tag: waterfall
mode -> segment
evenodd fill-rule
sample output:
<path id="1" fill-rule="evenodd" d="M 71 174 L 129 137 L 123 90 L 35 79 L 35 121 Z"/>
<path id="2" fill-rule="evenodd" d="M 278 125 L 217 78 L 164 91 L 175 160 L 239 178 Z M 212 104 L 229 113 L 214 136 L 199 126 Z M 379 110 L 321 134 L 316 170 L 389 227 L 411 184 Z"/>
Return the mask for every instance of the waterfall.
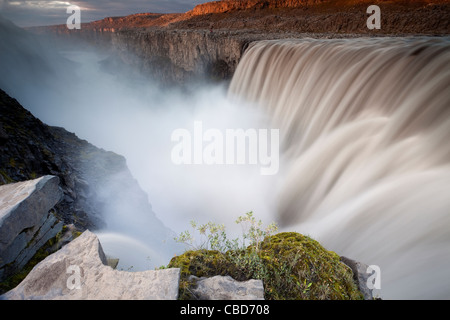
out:
<path id="1" fill-rule="evenodd" d="M 280 184 L 276 189 L 278 205 L 276 217 L 281 227 L 311 235 L 329 249 L 351 258 L 380 267 L 382 297 L 398 299 L 433 298 L 450 298 L 450 38 L 417 37 L 398 38 L 318 39 L 263 41 L 252 43 L 242 57 L 229 88 L 230 97 L 253 103 L 270 114 L 275 127 L 280 128 L 281 149 Z"/>

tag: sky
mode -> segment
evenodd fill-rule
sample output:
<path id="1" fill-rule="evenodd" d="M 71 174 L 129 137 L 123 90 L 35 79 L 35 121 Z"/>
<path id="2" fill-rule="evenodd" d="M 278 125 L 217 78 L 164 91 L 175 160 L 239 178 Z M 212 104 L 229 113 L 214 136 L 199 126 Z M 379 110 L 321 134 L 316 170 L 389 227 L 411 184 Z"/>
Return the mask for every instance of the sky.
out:
<path id="1" fill-rule="evenodd" d="M 66 1 L 39 1 L 33 0 L 29 1 L 17 0 L 0 0 L 0 14 L 5 18 L 11 21 L 18 26 L 24 27 L 61 24 L 65 24 L 70 14 L 65 13 L 69 5 L 78 5 L 81 9 L 81 22 L 89 22 L 112 16 L 122 16 L 137 13 L 149 12 L 158 13 L 170 13 L 185 12 L 192 9 L 196 5 L 201 3 L 208 2 L 208 0 L 110 0 Z"/>

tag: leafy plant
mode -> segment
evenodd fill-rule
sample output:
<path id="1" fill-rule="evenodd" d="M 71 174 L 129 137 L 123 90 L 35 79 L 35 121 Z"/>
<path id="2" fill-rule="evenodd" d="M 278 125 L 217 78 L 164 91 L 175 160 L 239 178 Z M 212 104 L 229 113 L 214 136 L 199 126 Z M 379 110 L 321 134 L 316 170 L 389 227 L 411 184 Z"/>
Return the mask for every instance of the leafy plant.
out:
<path id="1" fill-rule="evenodd" d="M 199 224 L 194 221 L 190 221 L 192 231 L 187 230 L 183 232 L 178 236 L 174 238 L 175 241 L 185 244 L 194 250 L 217 250 L 221 252 L 225 252 L 231 250 L 238 250 L 246 248 L 250 246 L 254 248 L 258 251 L 261 243 L 264 238 L 273 234 L 279 229 L 276 224 L 272 223 L 264 229 L 262 227 L 262 221 L 255 218 L 253 212 L 249 212 L 244 215 L 239 217 L 234 223 L 242 225 L 242 238 L 228 239 L 225 229 L 225 225 L 211 222 L 204 224 Z M 195 238 L 195 234 L 199 234 L 199 238 Z"/>

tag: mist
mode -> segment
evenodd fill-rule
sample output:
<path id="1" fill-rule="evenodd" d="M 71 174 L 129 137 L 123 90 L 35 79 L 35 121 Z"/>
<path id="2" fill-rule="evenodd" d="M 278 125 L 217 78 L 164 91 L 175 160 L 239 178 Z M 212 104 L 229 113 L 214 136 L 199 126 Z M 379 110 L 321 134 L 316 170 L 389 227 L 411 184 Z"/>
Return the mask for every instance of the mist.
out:
<path id="1" fill-rule="evenodd" d="M 121 72 L 112 75 L 101 70 L 99 66 L 102 55 L 92 51 L 65 54 L 80 64 L 76 75 L 84 81 L 70 87 L 71 98 L 54 112 L 50 109 L 41 116 L 48 121 L 62 126 L 97 146 L 125 156 L 129 168 L 141 186 L 148 194 L 154 211 L 165 224 L 176 231 L 182 231 L 189 227 L 189 220 L 210 221 L 229 224 L 235 218 L 249 211 L 254 211 L 261 217 L 269 215 L 270 188 L 274 178 L 261 176 L 256 165 L 175 165 L 171 158 L 171 151 L 175 144 L 171 139 L 172 132 L 180 127 L 193 131 L 194 121 L 202 121 L 204 127 L 222 130 L 229 128 L 258 128 L 267 126 L 264 115 L 251 106 L 237 105 L 230 102 L 226 95 L 226 87 L 219 85 L 203 85 L 187 91 L 177 88 L 166 90 L 158 90 L 158 85 L 148 80 L 137 81 L 128 79 Z"/>
<path id="2" fill-rule="evenodd" d="M 198 83 L 186 88 L 171 87 L 162 89 L 157 81 L 133 72 L 128 67 L 109 69 L 104 61 L 109 57 L 109 53 L 89 47 L 77 45 L 59 48 L 45 45 L 46 40 L 33 38 L 28 34 L 21 34 L 28 39 L 21 44 L 15 39 L 8 38 L 16 44 L 14 55 L 18 61 L 1 66 L 15 77 L 2 76 L 0 84 L 6 86 L 5 90 L 45 124 L 62 127 L 98 147 L 124 156 L 131 173 L 145 192 L 158 219 L 177 234 L 190 228 L 191 219 L 201 223 L 212 222 L 225 224 L 230 235 L 237 236 L 240 230 L 234 222 L 238 217 L 250 211 L 267 224 L 272 222 L 275 205 L 273 188 L 276 184 L 277 176 L 262 176 L 258 165 L 175 165 L 171 158 L 171 151 L 175 144 L 171 139 L 172 131 L 181 128 L 193 131 L 194 121 L 202 121 L 204 128 L 229 129 L 268 128 L 269 124 L 264 114 L 254 106 L 234 103 L 227 98 L 227 85 Z M 169 263 L 167 258 L 181 252 L 170 252 L 148 264 L 147 256 L 155 256 L 152 252 L 154 244 L 148 241 L 147 235 L 152 232 L 146 217 L 139 212 L 123 212 L 117 199 L 111 199 L 112 206 L 102 213 L 108 227 L 97 231 L 105 253 L 122 259 L 119 268 L 127 270 L 132 264 L 134 271 Z M 122 181 L 119 175 L 111 187 L 120 191 Z M 27 64 L 32 65 L 23 68 L 22 56 L 27 56 Z M 167 250 L 173 250 L 174 246 L 167 245 Z M 4 37 L 15 37 L 9 33 Z"/>

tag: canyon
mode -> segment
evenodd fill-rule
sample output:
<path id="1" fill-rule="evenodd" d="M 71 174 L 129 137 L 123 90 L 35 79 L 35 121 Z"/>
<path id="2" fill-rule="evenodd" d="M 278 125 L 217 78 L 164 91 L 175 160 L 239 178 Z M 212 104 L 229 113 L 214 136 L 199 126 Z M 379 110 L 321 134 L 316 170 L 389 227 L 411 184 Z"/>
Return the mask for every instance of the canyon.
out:
<path id="1" fill-rule="evenodd" d="M 51 237 L 64 225 L 74 225 L 77 230 L 107 230 L 99 235 L 100 243 L 118 247 L 127 244 L 123 250 L 151 256 L 155 265 L 162 264 L 181 248 L 172 242 L 174 233 L 158 219 L 141 184 L 150 180 L 168 194 L 150 193 L 150 197 L 170 204 L 181 203 L 174 211 L 178 215 L 174 222 L 198 214 L 209 217 L 213 214 L 208 205 L 212 204 L 230 220 L 226 205 L 244 199 L 248 207 L 256 188 L 258 205 L 274 211 L 282 226 L 310 230 L 333 250 L 368 263 L 380 264 L 388 297 L 448 297 L 448 218 L 444 209 L 449 207 L 444 186 L 448 185 L 448 111 L 448 69 L 449 1 L 346 1 L 249 1 L 216 1 L 199 5 L 189 12 L 172 14 L 140 13 L 124 17 L 110 17 L 81 25 L 81 30 L 69 30 L 65 25 L 38 27 L 21 30 L 0 19 L 0 64 L 2 68 L 0 90 L 0 184 L 8 185 L 50 175 L 58 178 L 62 195 L 50 214 L 46 207 L 43 222 L 57 226 Z M 227 98 L 237 96 L 258 106 L 279 127 L 282 144 L 281 177 L 266 190 L 245 175 L 227 176 L 225 187 L 216 176 L 183 176 L 183 180 L 161 167 L 132 176 L 133 156 L 139 155 L 141 168 L 147 169 L 159 155 L 158 143 L 170 143 L 170 136 L 160 129 L 183 113 L 195 112 L 196 100 L 204 99 L 212 114 L 226 99 L 215 86 L 228 91 Z M 369 30 L 366 25 L 368 4 L 381 7 L 381 30 Z M 104 58 L 87 65 L 65 58 L 82 56 L 86 48 L 93 48 Z M 78 132 L 120 148 L 126 153 L 107 151 L 77 136 Z M 277 207 L 271 208 L 267 191 L 278 196 Z M 32 114 L 36 111 L 59 124 L 51 125 Z M 244 104 L 237 104 L 241 110 L 229 118 L 245 118 Z M 97 77 L 93 65 L 112 77 Z M 159 94 L 141 95 L 147 86 Z M 200 191 L 194 187 L 204 182 L 212 183 Z M 181 195 L 193 193 L 185 206 Z M 58 126 L 73 125 L 74 133 Z M 32 239 L 38 226 L 27 233 Z M 33 108 L 33 112 L 26 111 L 21 105 Z M 164 216 L 172 210 L 160 210 Z M 409 232 L 403 231 L 406 220 Z M 213 92 L 205 99 L 205 91 Z M 170 108 L 178 103 L 181 108 Z"/>
<path id="2" fill-rule="evenodd" d="M 229 81 L 243 53 L 249 44 L 257 40 L 303 38 L 338 38 L 422 35 L 445 35 L 450 33 L 450 3 L 444 0 L 432 1 L 425 0 L 399 1 L 340 0 L 339 1 L 319 0 L 293 0 L 273 1 L 251 0 L 242 1 L 230 0 L 206 2 L 185 13 L 164 14 L 152 13 L 140 13 L 123 17 L 110 17 L 97 21 L 81 24 L 81 30 L 70 30 L 64 25 L 28 28 L 37 34 L 50 34 L 57 37 L 58 44 L 62 40 L 72 42 L 79 40 L 111 50 L 116 54 L 116 59 L 165 84 L 182 84 L 194 81 Z M 366 22 L 369 16 L 366 12 L 368 5 L 378 5 L 381 10 L 381 29 L 368 30 Z"/>

